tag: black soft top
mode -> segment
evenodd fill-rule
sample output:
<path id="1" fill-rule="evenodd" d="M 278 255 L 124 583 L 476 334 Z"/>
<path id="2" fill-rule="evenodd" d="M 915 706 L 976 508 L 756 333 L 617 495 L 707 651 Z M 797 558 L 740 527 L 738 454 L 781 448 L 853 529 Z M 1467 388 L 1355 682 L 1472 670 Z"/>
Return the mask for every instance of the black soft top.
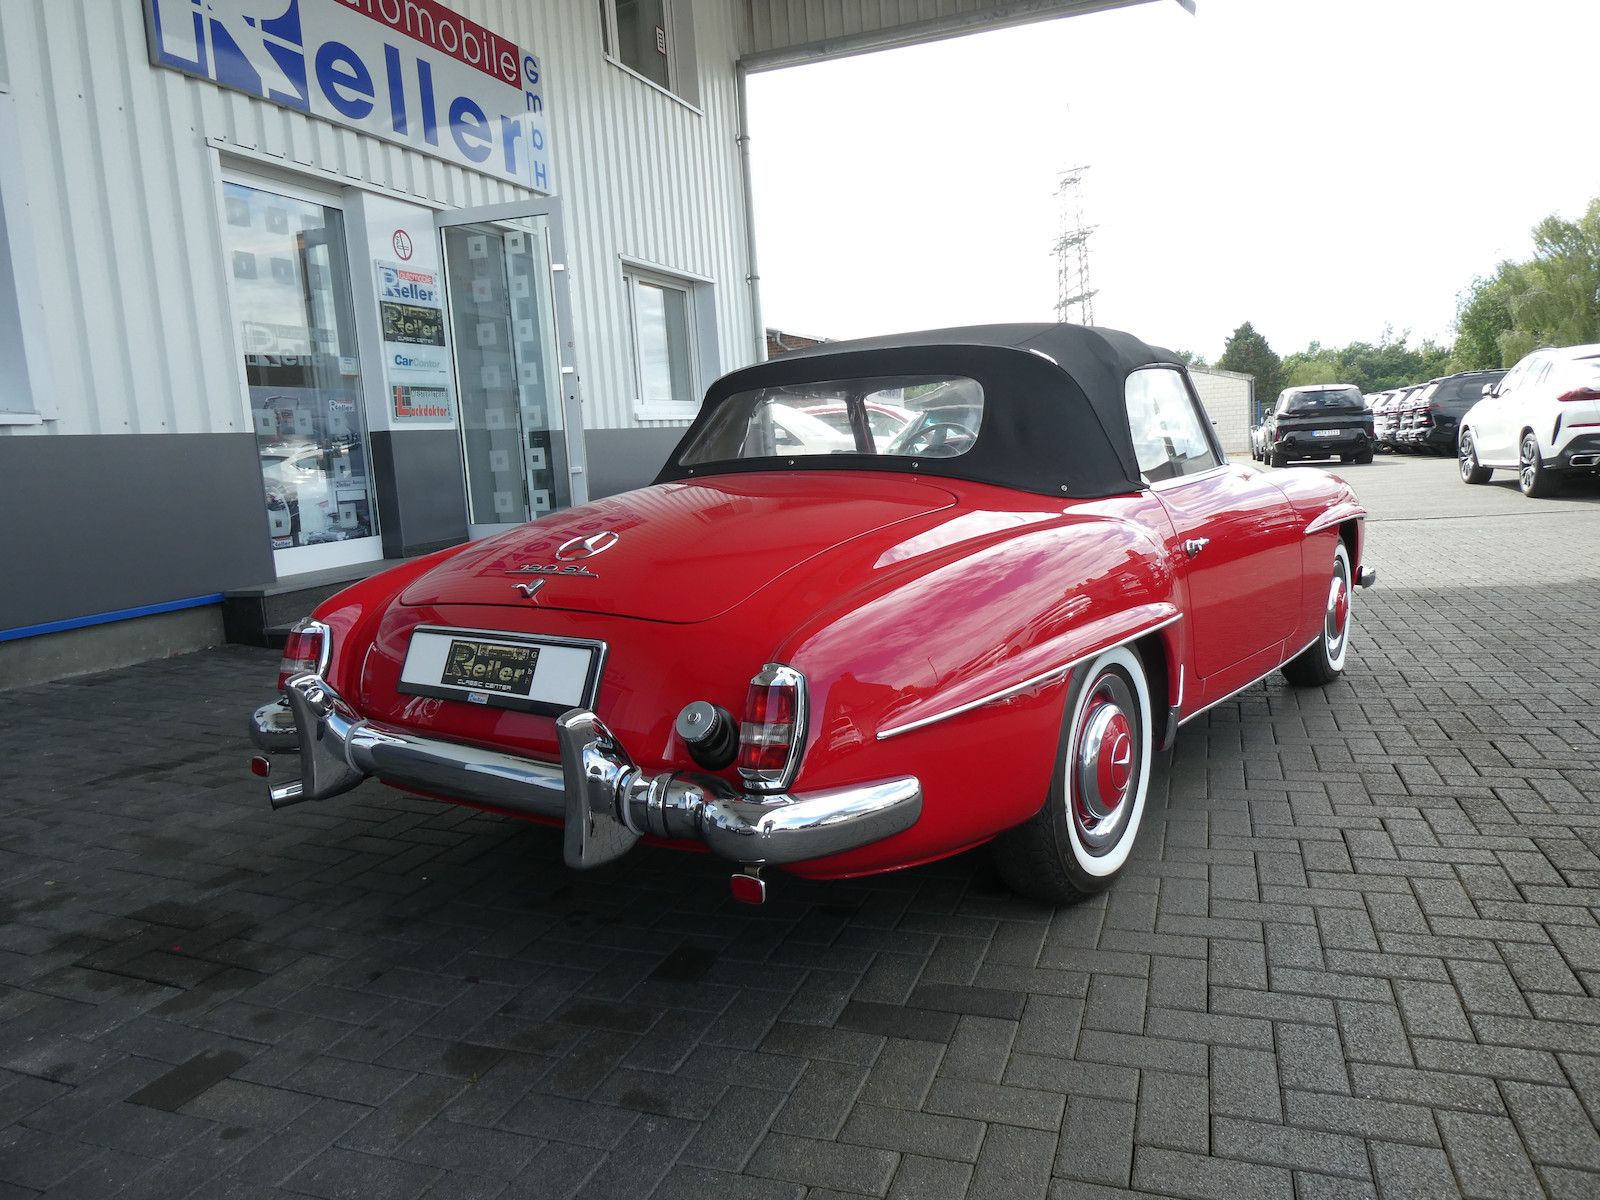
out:
<path id="1" fill-rule="evenodd" d="M 1045 494 L 1089 498 L 1128 493 L 1143 488 L 1124 406 L 1127 375 L 1143 367 L 1162 364 L 1188 374 L 1177 356 L 1118 330 L 1065 324 L 1015 324 L 960 327 L 822 344 L 732 372 L 711 385 L 702 408 L 658 477 L 657 482 L 777 468 L 880 470 L 965 479 Z M 854 454 L 747 459 L 682 466 L 680 458 L 728 396 L 752 390 L 857 378 L 909 374 L 945 374 L 971 377 L 984 389 L 984 413 L 974 445 L 958 457 L 911 459 L 901 457 Z"/>

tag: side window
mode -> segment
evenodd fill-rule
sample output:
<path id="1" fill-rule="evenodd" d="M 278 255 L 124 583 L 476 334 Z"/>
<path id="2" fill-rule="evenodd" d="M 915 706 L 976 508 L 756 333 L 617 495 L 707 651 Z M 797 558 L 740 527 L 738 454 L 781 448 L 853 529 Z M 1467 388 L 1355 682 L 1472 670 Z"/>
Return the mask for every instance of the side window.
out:
<path id="1" fill-rule="evenodd" d="M 1163 368 L 1146 368 L 1128 376 L 1125 395 L 1130 430 L 1140 472 L 1151 483 L 1204 472 L 1221 464 L 1206 431 L 1203 418 L 1178 372 Z"/>
<path id="2" fill-rule="evenodd" d="M 1506 395 L 1519 388 L 1526 382 L 1531 371 L 1539 366 L 1539 360 L 1533 359 L 1518 363 L 1502 381 L 1499 388 L 1499 395 Z"/>
<path id="3" fill-rule="evenodd" d="M 1551 371 L 1553 360 L 1546 359 L 1531 369 L 1525 382 L 1522 386 L 1524 394 L 1530 394 L 1545 382 Z"/>

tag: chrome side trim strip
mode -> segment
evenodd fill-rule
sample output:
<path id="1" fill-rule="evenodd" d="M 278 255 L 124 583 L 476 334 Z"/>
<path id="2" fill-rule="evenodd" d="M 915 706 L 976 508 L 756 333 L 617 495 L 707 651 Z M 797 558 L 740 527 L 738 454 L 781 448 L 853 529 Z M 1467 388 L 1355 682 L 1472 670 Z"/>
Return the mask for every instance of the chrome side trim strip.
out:
<path id="1" fill-rule="evenodd" d="M 1178 723 L 1182 725 L 1215 707 L 1230 700 L 1245 690 L 1264 680 L 1273 673 L 1315 644 L 1323 634 L 1319 633 L 1298 651 L 1283 658 L 1281 662 L 1260 675 L 1223 696 L 1188 715 L 1181 717 Z"/>
<path id="2" fill-rule="evenodd" d="M 1365 519 L 1368 511 L 1356 505 L 1353 510 L 1331 510 L 1323 513 L 1307 524 L 1303 535 L 1308 536 L 1339 525 L 1348 520 L 1357 519 Z"/>
<path id="3" fill-rule="evenodd" d="M 887 727 L 878 731 L 876 740 L 881 741 L 956 717 L 1052 681 L 1069 672 L 1073 667 L 1106 651 L 1125 645 L 1166 627 L 1182 619 L 1180 613 L 1131 634 L 1118 641 L 1076 657 L 1065 663 L 1020 682 L 961 705 L 904 724 Z"/>

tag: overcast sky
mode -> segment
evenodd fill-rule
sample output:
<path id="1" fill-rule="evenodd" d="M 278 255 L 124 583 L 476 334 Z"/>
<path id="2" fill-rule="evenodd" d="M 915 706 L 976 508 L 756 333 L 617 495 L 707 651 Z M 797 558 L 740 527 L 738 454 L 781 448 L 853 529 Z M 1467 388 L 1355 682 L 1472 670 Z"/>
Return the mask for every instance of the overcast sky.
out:
<path id="1" fill-rule="evenodd" d="M 1449 341 L 1458 292 L 1502 259 L 1531 254 L 1530 227 L 1552 211 L 1575 217 L 1600 190 L 1600 159 L 1594 150 L 1600 0 L 1199 0 L 1199 17 L 1159 2 L 753 76 L 749 90 L 763 316 L 769 326 L 833 339 L 961 323 L 1053 319 L 1057 275 L 1050 248 L 1064 227 L 1056 187 L 1062 169 L 1087 163 L 1084 191 L 1097 322 L 1215 359 L 1232 329 L 1250 319 L 1281 355 L 1318 341 L 1377 340 L 1384 327 Z"/>

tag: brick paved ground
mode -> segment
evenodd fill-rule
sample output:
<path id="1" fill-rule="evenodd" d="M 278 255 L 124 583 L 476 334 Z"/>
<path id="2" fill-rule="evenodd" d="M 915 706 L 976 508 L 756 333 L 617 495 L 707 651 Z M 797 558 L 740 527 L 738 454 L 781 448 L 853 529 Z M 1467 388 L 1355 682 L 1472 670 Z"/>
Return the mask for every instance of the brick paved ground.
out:
<path id="1" fill-rule="evenodd" d="M 233 648 L 0 696 L 0 1197 L 770 1197 L 1259 1197 L 1600 1196 L 1600 816 L 1594 808 L 1600 747 L 1600 487 L 1535 505 L 1503 486 L 1468 491 L 1445 462 L 1385 460 L 1346 470 L 1373 506 L 1372 555 L 1382 572 L 1344 681 L 1324 692 L 1292 693 L 1276 678 L 1187 727 L 1155 792 L 1135 863 L 1108 898 L 1055 913 L 1005 895 L 981 854 L 869 882 L 815 887 L 781 879 L 766 909 L 735 907 L 713 862 L 645 850 L 592 876 L 564 872 L 555 833 L 369 789 L 335 802 L 270 813 L 243 768 L 242 714 L 271 688 L 272 656 Z"/>

